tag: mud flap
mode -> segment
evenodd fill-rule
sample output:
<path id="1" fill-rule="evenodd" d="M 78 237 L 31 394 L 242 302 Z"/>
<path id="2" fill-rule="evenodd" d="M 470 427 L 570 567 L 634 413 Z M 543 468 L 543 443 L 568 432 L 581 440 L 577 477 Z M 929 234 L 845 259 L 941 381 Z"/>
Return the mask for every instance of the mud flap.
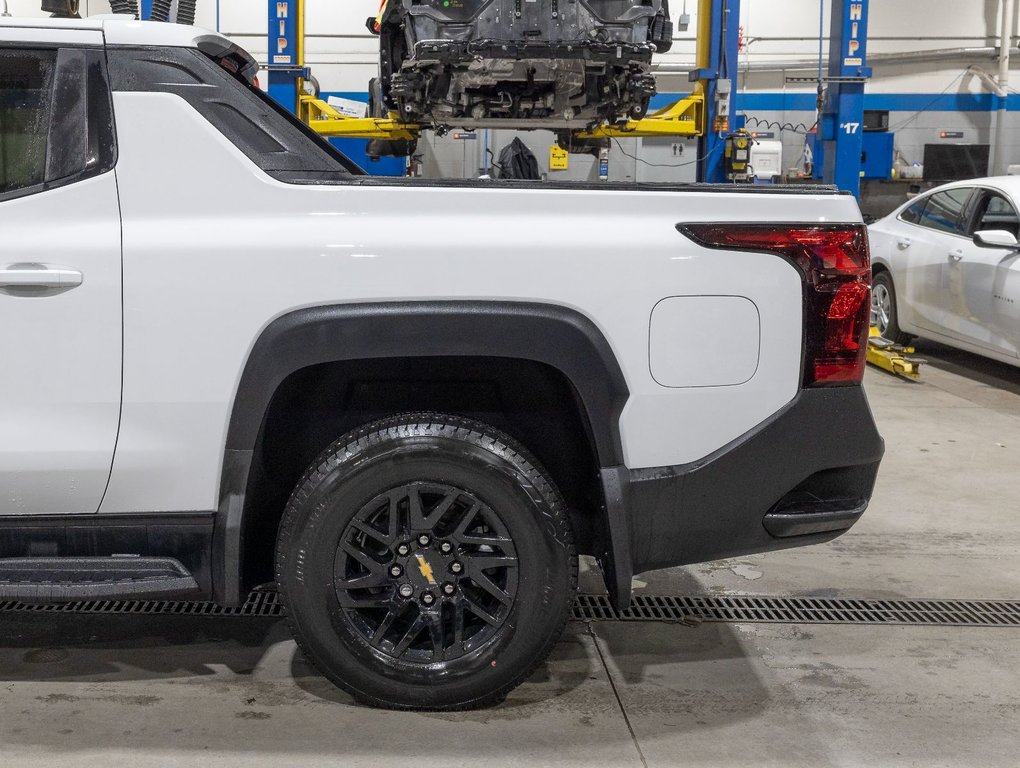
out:
<path id="1" fill-rule="evenodd" d="M 626 610 L 630 605 L 632 594 L 633 567 L 630 549 L 630 531 L 626 509 L 626 496 L 629 483 L 629 471 L 624 467 L 601 468 L 600 473 L 604 497 L 603 516 L 603 534 L 598 561 L 603 572 L 612 605 L 618 611 Z"/>

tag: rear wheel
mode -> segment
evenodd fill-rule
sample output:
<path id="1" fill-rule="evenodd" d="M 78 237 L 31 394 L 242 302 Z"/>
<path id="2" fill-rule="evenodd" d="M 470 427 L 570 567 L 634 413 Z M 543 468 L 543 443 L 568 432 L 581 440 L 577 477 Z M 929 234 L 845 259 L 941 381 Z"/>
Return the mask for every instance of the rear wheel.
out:
<path id="1" fill-rule="evenodd" d="M 295 636 L 304 653 L 329 679 L 365 703 L 391 708 L 458 709 L 496 704 L 548 655 L 566 623 L 576 587 L 577 566 L 567 511 L 558 491 L 532 458 L 509 437 L 488 426 L 452 416 L 419 413 L 385 420 L 345 435 L 315 461 L 294 492 L 283 517 L 277 548 L 277 582 Z"/>
<path id="2" fill-rule="evenodd" d="M 872 325 L 876 326 L 883 337 L 899 344 L 908 344 L 912 338 L 909 334 L 904 333 L 899 329 L 895 292 L 890 273 L 883 271 L 875 274 L 873 278 L 872 290 L 871 319 Z"/>

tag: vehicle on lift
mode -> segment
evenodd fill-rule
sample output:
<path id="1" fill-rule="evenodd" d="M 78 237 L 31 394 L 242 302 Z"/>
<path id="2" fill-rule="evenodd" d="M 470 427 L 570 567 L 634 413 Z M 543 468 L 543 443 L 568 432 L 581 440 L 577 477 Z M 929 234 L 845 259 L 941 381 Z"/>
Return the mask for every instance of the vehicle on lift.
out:
<path id="1" fill-rule="evenodd" d="M 653 53 L 669 51 L 673 41 L 667 0 L 599 0 L 523 2 L 519 0 L 388 0 L 379 16 L 368 19 L 369 29 L 380 36 L 380 88 L 383 105 L 406 121 L 430 126 L 532 128 L 579 130 L 603 122 L 613 123 L 644 116 L 657 87 L 650 71 Z"/>
<path id="2" fill-rule="evenodd" d="M 580 553 L 597 557 L 616 606 L 628 605 L 633 575 L 648 570 L 826 541 L 852 526 L 869 502 L 883 448 L 861 386 L 868 326 L 870 269 L 866 234 L 854 198 L 825 189 L 417 180 L 369 177 L 255 86 L 256 61 L 222 36 L 182 26 L 106 20 L 2 20 L 0 28 L 0 353 L 0 598 L 44 603 L 104 598 L 204 599 L 239 606 L 254 586 L 274 581 L 301 649 L 323 674 L 364 702 L 387 707 L 449 709 L 495 704 L 549 654 L 571 613 Z"/>
<path id="3" fill-rule="evenodd" d="M 904 345 L 917 335 L 1014 365 L 1020 365 L 1020 215 L 1020 177 L 1004 177 L 973 180 L 944 185 L 912 200 L 869 228 L 874 255 L 873 322 L 884 337 Z"/>

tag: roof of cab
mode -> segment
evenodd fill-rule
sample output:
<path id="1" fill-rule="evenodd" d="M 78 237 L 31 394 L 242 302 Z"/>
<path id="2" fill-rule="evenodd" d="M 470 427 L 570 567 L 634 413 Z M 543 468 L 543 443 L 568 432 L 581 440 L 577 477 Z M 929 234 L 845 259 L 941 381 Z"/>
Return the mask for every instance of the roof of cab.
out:
<path id="1" fill-rule="evenodd" d="M 2 16 L 0 20 L 0 26 L 6 26 L 24 28 L 59 29 L 70 30 L 79 29 L 92 30 L 101 29 L 103 25 L 103 20 L 100 16 L 80 19 L 57 19 L 46 17 L 24 17 Z"/>
<path id="2" fill-rule="evenodd" d="M 129 16 L 111 14 L 77 19 L 54 19 L 42 17 L 0 17 L 0 42 L 3 38 L 2 27 L 16 27 L 22 30 L 37 29 L 44 33 L 48 30 L 66 30 L 102 31 L 108 45 L 133 45 L 179 47 L 196 47 L 198 40 L 221 37 L 225 45 L 229 45 L 227 39 L 216 33 L 203 28 L 162 22 L 138 21 Z"/>

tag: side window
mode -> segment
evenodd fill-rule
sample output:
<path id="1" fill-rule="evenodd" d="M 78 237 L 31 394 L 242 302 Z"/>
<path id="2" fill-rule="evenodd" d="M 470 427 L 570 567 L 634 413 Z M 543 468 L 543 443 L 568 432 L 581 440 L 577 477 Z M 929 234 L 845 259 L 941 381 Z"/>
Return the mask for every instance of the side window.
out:
<path id="1" fill-rule="evenodd" d="M 46 181 L 46 165 L 52 96 L 57 54 L 55 50 L 0 50 L 0 195 L 41 185 Z"/>
<path id="2" fill-rule="evenodd" d="M 0 200 L 23 196 L 84 179 L 112 169 L 116 154 L 111 98 L 105 67 L 105 56 L 100 48 L 0 48 Z"/>
<path id="3" fill-rule="evenodd" d="M 972 192 L 970 188 L 948 190 L 931 195 L 917 224 L 931 229 L 961 235 L 965 234 L 962 219 L 962 213 Z"/>
<path id="4" fill-rule="evenodd" d="M 971 234 L 978 231 L 997 230 L 1005 230 L 1020 238 L 1020 218 L 1012 204 L 1002 195 L 988 191 L 983 196 L 978 206 Z"/>
<path id="5" fill-rule="evenodd" d="M 899 218 L 905 222 L 913 224 L 919 224 L 923 215 L 926 206 L 928 201 L 928 197 L 923 197 L 916 200 L 901 213 Z"/>

